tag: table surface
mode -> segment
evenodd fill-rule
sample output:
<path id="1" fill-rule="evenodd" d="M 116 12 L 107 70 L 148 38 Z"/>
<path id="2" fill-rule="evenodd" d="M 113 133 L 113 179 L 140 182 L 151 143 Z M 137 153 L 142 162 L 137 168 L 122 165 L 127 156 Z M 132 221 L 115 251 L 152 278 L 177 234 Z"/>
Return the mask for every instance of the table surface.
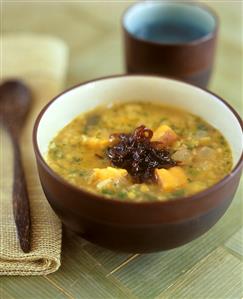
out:
<path id="1" fill-rule="evenodd" d="M 200 238 L 184 246 L 173 250 L 151 254 L 119 254 L 96 246 L 65 230 L 63 238 L 62 261 L 62 266 L 56 273 L 40 277 L 0 277 L 0 299 L 15 299 L 76 298 L 92 299 L 105 298 L 187 298 L 199 299 L 210 298 L 214 299 L 233 298 L 237 299 L 243 297 L 243 260 L 242 195 L 243 188 L 242 183 L 232 204 L 226 213 L 216 225 L 206 234 Z M 123 72 L 123 57 L 120 18 L 123 11 L 133 1 L 97 1 L 93 3 L 87 2 L 64 1 L 60 3 L 53 1 L 10 1 L 3 1 L 3 32 L 18 32 L 27 31 L 53 34 L 65 40 L 69 46 L 71 51 L 70 68 L 68 74 L 67 87 L 83 81 L 97 77 Z M 242 25 L 242 1 L 207 1 L 219 15 L 221 22 L 219 41 L 215 69 L 209 89 L 227 99 L 236 109 L 242 113 Z"/>

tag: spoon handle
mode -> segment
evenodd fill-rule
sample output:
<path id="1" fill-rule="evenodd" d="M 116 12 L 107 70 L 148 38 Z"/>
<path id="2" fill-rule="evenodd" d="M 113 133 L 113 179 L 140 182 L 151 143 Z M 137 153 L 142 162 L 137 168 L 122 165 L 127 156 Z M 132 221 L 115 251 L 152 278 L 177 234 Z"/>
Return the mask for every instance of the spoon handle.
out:
<path id="1" fill-rule="evenodd" d="M 21 153 L 19 145 L 17 138 L 12 135 L 12 140 L 14 151 L 14 172 L 13 191 L 12 195 L 13 201 L 13 212 L 19 240 L 21 248 L 27 254 L 30 250 L 30 231 L 31 227 L 29 199 L 26 181 L 21 158 Z"/>

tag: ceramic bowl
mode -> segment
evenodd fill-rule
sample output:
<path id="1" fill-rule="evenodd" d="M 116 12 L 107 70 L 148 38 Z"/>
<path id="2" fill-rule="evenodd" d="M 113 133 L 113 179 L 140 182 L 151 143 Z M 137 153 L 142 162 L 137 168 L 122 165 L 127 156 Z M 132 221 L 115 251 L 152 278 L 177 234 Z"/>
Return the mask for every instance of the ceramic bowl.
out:
<path id="1" fill-rule="evenodd" d="M 139 1 L 128 8 L 125 12 L 122 19 L 122 25 L 124 41 L 125 59 L 126 70 L 128 73 L 145 74 L 155 74 L 174 78 L 203 87 L 207 86 L 212 73 L 216 49 L 217 38 L 219 25 L 219 19 L 212 9 L 204 4 L 192 2 L 158 1 Z M 173 39 L 173 34 L 176 30 L 168 26 L 168 21 L 171 26 L 179 26 L 182 32 L 188 32 L 189 28 L 195 33 L 196 30 L 200 30 L 201 34 L 187 40 L 181 40 Z M 159 23 L 161 30 L 166 30 L 166 25 L 170 33 L 163 41 L 151 39 L 151 30 L 147 29 L 154 23 Z"/>
<path id="2" fill-rule="evenodd" d="M 132 76 L 113 76 L 83 83 L 68 90 L 59 95 L 43 108 L 36 120 L 33 132 L 33 142 L 40 179 L 45 195 L 53 209 L 64 224 L 70 229 L 90 241 L 111 249 L 127 252 L 149 252 L 170 249 L 186 243 L 200 236 L 212 227 L 226 211 L 233 198 L 239 183 L 243 164 L 242 121 L 233 108 L 218 96 L 200 88 L 179 81 L 152 76 Z M 222 132 L 228 141 L 232 149 L 234 164 L 231 173 L 213 186 L 195 195 L 162 202 L 127 202 L 116 199 L 108 199 L 98 195 L 90 193 L 83 188 L 78 188 L 70 184 L 56 173 L 47 165 L 45 158 L 49 143 L 57 133 L 61 129 L 79 114 L 101 105 L 105 105 L 117 102 L 135 101 L 148 101 L 176 106 L 198 115 Z"/>

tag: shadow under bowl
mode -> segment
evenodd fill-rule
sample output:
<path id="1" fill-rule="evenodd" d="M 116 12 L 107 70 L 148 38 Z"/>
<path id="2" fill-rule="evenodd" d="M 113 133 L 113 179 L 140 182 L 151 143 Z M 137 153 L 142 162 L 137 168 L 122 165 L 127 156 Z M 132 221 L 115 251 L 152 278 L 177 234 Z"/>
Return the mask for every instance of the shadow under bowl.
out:
<path id="1" fill-rule="evenodd" d="M 40 179 L 44 192 L 50 204 L 63 223 L 73 231 L 92 242 L 111 249 L 127 252 L 150 252 L 174 248 L 184 244 L 198 237 L 210 229 L 226 211 L 233 198 L 239 183 L 243 164 L 242 141 L 242 121 L 234 109 L 219 97 L 207 91 L 183 82 L 154 76 L 113 76 L 83 83 L 68 90 L 59 95 L 43 108 L 36 120 L 33 133 L 33 142 Z M 186 110 L 203 118 L 209 123 L 221 131 L 231 146 L 234 163 L 231 173 L 213 186 L 201 192 L 194 195 L 163 202 L 127 202 L 116 199 L 108 199 L 96 194 L 91 193 L 83 188 L 78 188 L 70 184 L 51 169 L 47 164 L 44 158 L 50 142 L 57 133 L 76 116 L 98 106 L 112 103 L 129 101 L 144 101 L 171 105 Z"/>

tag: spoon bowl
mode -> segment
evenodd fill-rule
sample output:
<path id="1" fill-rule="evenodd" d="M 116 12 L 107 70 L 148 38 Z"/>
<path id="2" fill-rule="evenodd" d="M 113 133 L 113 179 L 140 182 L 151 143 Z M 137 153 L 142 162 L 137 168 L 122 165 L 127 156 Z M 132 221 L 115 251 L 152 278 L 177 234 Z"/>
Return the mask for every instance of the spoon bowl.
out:
<path id="1" fill-rule="evenodd" d="M 4 82 L 0 87 L 0 119 L 3 123 L 9 127 L 9 125 L 17 130 L 19 130 L 22 126 L 25 121 L 31 106 L 31 93 L 28 87 L 20 81 L 16 80 L 10 80 Z"/>

